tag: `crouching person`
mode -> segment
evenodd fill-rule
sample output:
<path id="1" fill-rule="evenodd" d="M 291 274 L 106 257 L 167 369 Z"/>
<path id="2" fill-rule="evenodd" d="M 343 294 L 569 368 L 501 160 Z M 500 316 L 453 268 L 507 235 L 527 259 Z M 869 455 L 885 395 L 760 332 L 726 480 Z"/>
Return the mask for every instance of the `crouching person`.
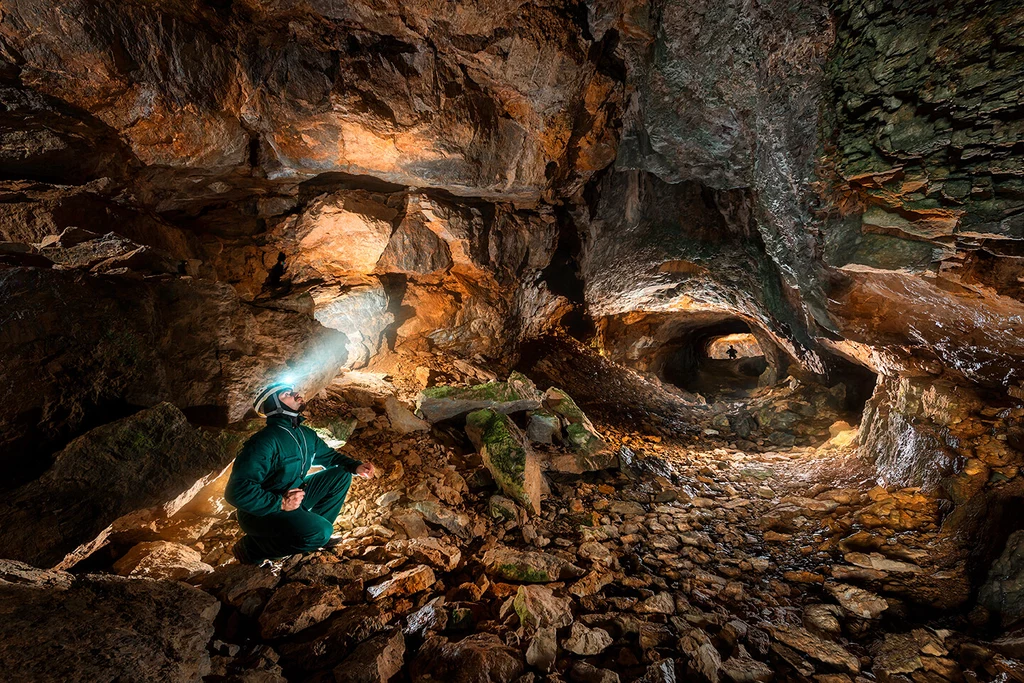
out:
<path id="1" fill-rule="evenodd" d="M 267 418 L 267 425 L 247 441 L 235 462 L 226 489 L 226 500 L 237 508 L 238 523 L 246 535 L 232 548 L 236 559 L 245 564 L 258 564 L 267 559 L 275 559 L 298 553 L 307 553 L 330 545 L 335 521 L 344 503 L 354 475 L 370 478 L 376 473 L 373 465 L 355 460 L 333 450 L 310 428 L 302 425 L 303 397 L 289 384 L 274 384 L 263 391 L 253 404 L 257 413 Z M 324 470 L 308 475 L 312 465 L 324 466 Z"/>

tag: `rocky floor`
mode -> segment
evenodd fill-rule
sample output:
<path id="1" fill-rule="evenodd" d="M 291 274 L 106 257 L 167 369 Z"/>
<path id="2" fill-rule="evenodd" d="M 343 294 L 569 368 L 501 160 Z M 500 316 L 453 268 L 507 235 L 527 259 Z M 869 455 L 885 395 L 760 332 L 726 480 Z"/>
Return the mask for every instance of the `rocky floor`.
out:
<path id="1" fill-rule="evenodd" d="M 479 456 L 456 425 L 442 423 L 431 429 L 359 393 L 403 393 L 403 380 L 379 375 L 337 390 L 332 407 L 360 414 L 344 451 L 378 465 L 378 478 L 357 481 L 337 527 L 344 540 L 332 550 L 288 559 L 273 568 L 240 566 L 229 551 L 240 532 L 215 483 L 112 566 L 119 574 L 183 579 L 219 600 L 206 681 L 601 681 L 819 681 L 1024 681 L 1024 636 L 990 631 L 984 609 L 973 608 L 965 543 L 942 529 L 943 505 L 916 489 L 880 489 L 850 443 L 854 433 L 827 404 L 837 391 L 785 383 L 745 403 L 702 406 L 653 388 L 641 415 L 599 419 L 597 426 L 618 455 L 616 468 L 578 474 L 550 472 L 539 517 L 499 494 Z M 767 432 L 739 437 L 745 415 L 757 415 Z M 644 391 L 643 379 L 622 377 L 634 391 Z M 677 400 L 675 419 L 664 413 Z"/>

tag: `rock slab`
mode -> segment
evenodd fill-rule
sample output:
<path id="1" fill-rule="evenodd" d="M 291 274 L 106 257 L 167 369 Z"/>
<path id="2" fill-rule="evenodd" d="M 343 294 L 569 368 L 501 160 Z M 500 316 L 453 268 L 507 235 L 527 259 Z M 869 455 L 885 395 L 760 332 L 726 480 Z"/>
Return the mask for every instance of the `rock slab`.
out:
<path id="1" fill-rule="evenodd" d="M 471 413 L 467 417 L 466 430 L 471 440 L 480 452 L 484 462 L 496 482 L 505 494 L 522 505 L 533 514 L 540 514 L 541 476 L 539 464 L 535 455 L 529 447 L 522 431 L 505 415 L 489 408 Z"/>
<path id="2" fill-rule="evenodd" d="M 214 620 L 221 606 L 213 596 L 179 582 L 140 578 L 91 575 L 68 581 L 66 588 L 56 589 L 43 583 L 0 583 L 0 667 L 6 672 L 17 672 L 19 680 L 41 683 L 73 681 L 105 681 L 122 680 L 184 682 L 198 681 L 211 670 L 207 644 L 214 632 Z"/>

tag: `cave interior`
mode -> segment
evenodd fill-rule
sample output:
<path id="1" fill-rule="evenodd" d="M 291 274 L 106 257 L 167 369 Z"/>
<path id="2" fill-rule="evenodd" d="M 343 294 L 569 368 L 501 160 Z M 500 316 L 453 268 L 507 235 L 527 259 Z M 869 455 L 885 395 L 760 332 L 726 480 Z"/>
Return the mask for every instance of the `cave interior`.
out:
<path id="1" fill-rule="evenodd" d="M 19 681 L 594 683 L 1024 683 L 1024 4 L 1018 0 L 879 2 L 875 0 L 450 0 L 6 0 L 0 4 L 0 555 L 0 669 Z M 354 469 L 343 507 L 312 550 L 254 560 L 241 551 L 258 526 L 288 516 L 289 487 L 260 489 L 271 505 L 259 514 L 229 504 L 233 480 L 269 430 L 253 399 L 274 382 L 304 394 L 303 424 Z"/>

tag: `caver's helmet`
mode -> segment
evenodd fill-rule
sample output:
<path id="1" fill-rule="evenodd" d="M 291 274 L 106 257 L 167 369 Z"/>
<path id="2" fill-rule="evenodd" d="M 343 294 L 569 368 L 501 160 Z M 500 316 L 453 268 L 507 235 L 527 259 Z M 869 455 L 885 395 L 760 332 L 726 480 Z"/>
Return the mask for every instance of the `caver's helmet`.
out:
<path id="1" fill-rule="evenodd" d="M 294 387 L 290 384 L 282 382 L 278 382 L 270 385 L 263 390 L 254 401 L 253 406 L 257 414 L 261 417 L 268 417 L 274 415 L 282 414 L 293 416 L 297 414 L 281 403 L 279 396 L 281 392 L 288 391 L 294 391 Z"/>

